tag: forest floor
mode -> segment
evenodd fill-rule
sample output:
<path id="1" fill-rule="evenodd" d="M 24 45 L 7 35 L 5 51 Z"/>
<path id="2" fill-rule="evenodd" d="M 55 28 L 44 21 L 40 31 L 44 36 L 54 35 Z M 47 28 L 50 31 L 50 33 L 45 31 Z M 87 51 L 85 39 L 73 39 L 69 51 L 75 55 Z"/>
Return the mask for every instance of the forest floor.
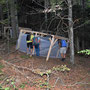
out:
<path id="1" fill-rule="evenodd" d="M 15 52 L 13 52 L 8 54 L 0 55 L 0 88 L 5 88 L 0 90 L 9 90 L 10 87 L 10 90 L 90 90 L 90 57 L 79 56 L 75 56 L 75 64 L 73 65 L 68 61 L 70 61 L 68 57 L 66 59 L 64 62 L 59 59 L 50 58 L 49 61 L 46 62 L 45 58 L 44 57 L 40 57 L 34 56 L 30 58 L 29 56 L 24 53 L 17 51 L 12 50 Z M 63 64 L 64 66 L 64 67 L 62 66 Z"/>

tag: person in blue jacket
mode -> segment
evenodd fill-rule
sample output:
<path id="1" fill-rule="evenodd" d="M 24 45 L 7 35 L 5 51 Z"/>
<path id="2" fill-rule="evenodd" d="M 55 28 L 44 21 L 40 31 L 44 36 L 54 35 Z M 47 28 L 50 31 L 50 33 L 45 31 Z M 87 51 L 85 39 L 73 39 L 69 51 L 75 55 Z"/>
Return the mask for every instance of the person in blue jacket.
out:
<path id="1" fill-rule="evenodd" d="M 62 61 L 64 61 L 66 57 L 67 45 L 67 44 L 66 40 L 59 40 L 58 43 L 60 48 L 60 52 Z"/>

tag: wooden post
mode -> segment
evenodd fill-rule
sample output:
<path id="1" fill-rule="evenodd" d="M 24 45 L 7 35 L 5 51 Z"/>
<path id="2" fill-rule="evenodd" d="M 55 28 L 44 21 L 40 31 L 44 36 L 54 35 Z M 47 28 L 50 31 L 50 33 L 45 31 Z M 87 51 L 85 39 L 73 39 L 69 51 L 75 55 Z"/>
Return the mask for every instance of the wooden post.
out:
<path id="1" fill-rule="evenodd" d="M 54 40 L 54 36 L 51 41 L 50 47 L 48 53 L 46 60 L 47 61 L 48 61 L 50 54 L 53 44 Z"/>
<path id="2" fill-rule="evenodd" d="M 52 46 L 56 43 L 58 39 L 57 39 L 53 42 Z"/>
<path id="3" fill-rule="evenodd" d="M 48 51 L 48 55 L 47 55 L 46 61 L 48 61 L 49 57 L 50 56 L 51 50 L 53 46 L 55 44 L 58 39 L 55 40 L 54 36 L 53 36 L 52 40 L 50 40 L 51 41 L 51 45 L 50 45 L 49 51 Z M 55 40 L 55 41 L 54 40 Z"/>
<path id="4" fill-rule="evenodd" d="M 49 38 L 50 42 L 51 44 L 51 38 Z"/>

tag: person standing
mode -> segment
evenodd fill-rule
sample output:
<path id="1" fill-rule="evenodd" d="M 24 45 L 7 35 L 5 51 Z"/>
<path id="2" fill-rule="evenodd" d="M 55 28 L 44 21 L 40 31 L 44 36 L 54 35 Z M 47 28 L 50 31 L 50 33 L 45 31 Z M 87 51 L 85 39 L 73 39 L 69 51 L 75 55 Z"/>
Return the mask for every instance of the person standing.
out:
<path id="1" fill-rule="evenodd" d="M 32 55 L 34 48 L 32 41 L 32 40 L 34 37 L 33 33 L 27 33 L 26 42 L 27 40 L 27 56 L 29 53 L 29 46 L 30 48 L 30 57 L 32 57 Z"/>
<path id="2" fill-rule="evenodd" d="M 39 56 L 40 54 L 40 37 L 39 36 L 35 36 L 33 39 L 33 44 L 35 48 L 36 56 Z"/>
<path id="3" fill-rule="evenodd" d="M 67 44 L 66 40 L 59 40 L 58 43 L 60 48 L 60 52 L 62 61 L 64 61 L 66 58 Z"/>

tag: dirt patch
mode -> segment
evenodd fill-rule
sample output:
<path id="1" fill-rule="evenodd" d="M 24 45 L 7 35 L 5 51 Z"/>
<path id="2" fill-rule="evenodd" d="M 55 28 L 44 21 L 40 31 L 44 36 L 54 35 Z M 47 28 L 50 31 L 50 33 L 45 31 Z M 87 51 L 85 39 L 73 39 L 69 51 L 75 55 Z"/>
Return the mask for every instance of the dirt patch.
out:
<path id="1" fill-rule="evenodd" d="M 90 88 L 90 57 L 87 58 L 79 56 L 75 56 L 75 65 L 73 65 L 69 62 L 69 58 L 67 56 L 66 61 L 63 62 L 59 59 L 50 59 L 48 60 L 50 61 L 46 62 L 45 58 L 41 57 L 38 57 L 34 56 L 31 58 L 24 53 L 22 53 L 18 51 L 17 51 L 13 53 L 12 53 L 5 57 L 1 59 L 1 64 L 2 62 L 4 65 L 5 66 L 2 70 L 4 74 L 3 76 L 5 76 L 0 81 L 1 82 L 3 87 L 9 87 L 12 89 L 10 90 L 15 90 L 15 88 L 18 88 L 18 90 L 46 90 L 48 87 L 51 90 L 89 90 Z M 63 65 L 65 65 L 71 70 L 69 71 L 52 70 L 54 68 L 52 67 L 62 66 Z M 42 76 L 38 74 L 33 72 L 33 71 L 37 69 L 38 69 L 45 72 L 47 70 L 51 70 L 53 71 L 51 73 L 47 75 L 48 74 L 43 74 Z M 8 64 L 4 62 L 4 63 L 3 62 L 3 60 L 11 64 L 11 65 Z M 6 79 L 6 80 L 3 79 L 7 78 Z M 3 75 L 0 76 L 2 78 L 1 76 Z"/>

